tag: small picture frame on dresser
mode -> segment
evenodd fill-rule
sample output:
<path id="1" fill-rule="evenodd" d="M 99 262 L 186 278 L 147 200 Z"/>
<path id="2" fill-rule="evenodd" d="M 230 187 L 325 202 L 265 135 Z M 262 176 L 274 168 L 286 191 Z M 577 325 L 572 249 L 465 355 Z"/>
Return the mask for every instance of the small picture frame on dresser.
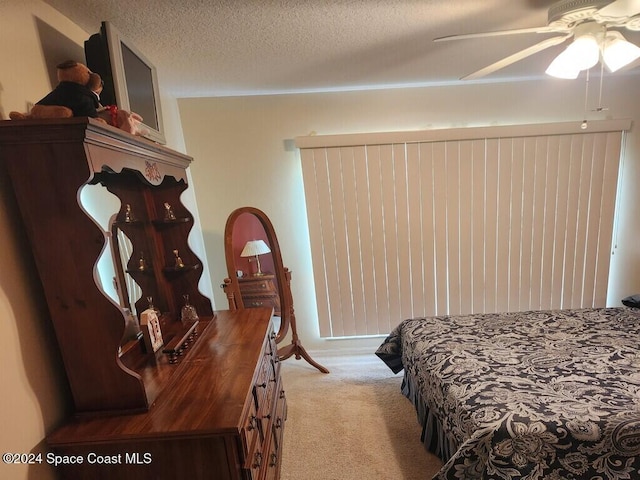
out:
<path id="1" fill-rule="evenodd" d="M 141 313 L 140 327 L 142 331 L 145 346 L 147 353 L 154 353 L 162 347 L 164 343 L 160 326 L 160 322 L 154 309 L 148 309 Z"/>

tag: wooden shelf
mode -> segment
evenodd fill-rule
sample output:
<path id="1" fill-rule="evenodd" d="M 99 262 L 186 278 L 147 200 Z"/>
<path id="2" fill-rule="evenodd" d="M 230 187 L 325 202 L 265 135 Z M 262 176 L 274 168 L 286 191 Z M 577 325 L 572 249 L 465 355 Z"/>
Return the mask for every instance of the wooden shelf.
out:
<path id="1" fill-rule="evenodd" d="M 174 225 L 179 224 L 188 223 L 192 221 L 192 218 L 188 217 L 181 217 L 183 218 L 170 219 L 152 220 L 152 222 L 155 226 L 159 226 L 160 227 Z"/>
<path id="2" fill-rule="evenodd" d="M 185 265 L 182 267 L 165 267 L 163 268 L 163 272 L 168 273 L 177 273 L 189 271 L 198 270 L 202 267 L 198 264 L 195 265 Z"/>

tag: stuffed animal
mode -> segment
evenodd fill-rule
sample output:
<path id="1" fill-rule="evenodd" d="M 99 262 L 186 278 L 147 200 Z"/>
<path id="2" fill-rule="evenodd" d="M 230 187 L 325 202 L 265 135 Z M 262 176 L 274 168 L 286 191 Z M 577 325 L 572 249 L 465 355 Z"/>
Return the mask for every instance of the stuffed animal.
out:
<path id="1" fill-rule="evenodd" d="M 141 125 L 143 118 L 135 112 L 131 112 L 118 108 L 114 105 L 106 106 L 101 105 L 99 101 L 104 84 L 101 78 L 98 74 L 92 72 L 87 86 L 91 90 L 98 100 L 98 105 L 97 110 L 98 114 L 98 118 L 103 120 L 109 124 L 134 135 L 144 135 L 148 133 Z"/>
<path id="2" fill-rule="evenodd" d="M 94 94 L 89 86 L 90 80 L 96 81 L 95 75 L 84 64 L 70 60 L 57 65 L 57 77 L 59 82 L 55 89 L 35 104 L 30 114 L 23 114 L 19 112 L 10 112 L 10 119 L 40 118 L 67 118 L 73 116 L 86 116 L 98 118 L 99 97 Z"/>
<path id="3" fill-rule="evenodd" d="M 15 120 L 38 119 L 68 118 L 73 116 L 72 110 L 66 107 L 62 106 L 34 105 L 29 113 L 24 113 L 13 111 L 9 114 L 10 119 Z"/>
<path id="4" fill-rule="evenodd" d="M 31 119 L 69 118 L 75 116 L 88 116 L 117 127 L 129 133 L 137 135 L 143 135 L 147 133 L 141 125 L 142 117 L 135 113 L 119 109 L 115 106 L 103 107 L 100 103 L 100 94 L 103 88 L 103 81 L 99 74 L 92 72 L 82 63 L 70 60 L 57 65 L 57 76 L 59 83 L 54 90 L 36 103 L 28 114 L 17 112 L 10 112 L 10 118 L 15 120 L 22 119 Z"/>

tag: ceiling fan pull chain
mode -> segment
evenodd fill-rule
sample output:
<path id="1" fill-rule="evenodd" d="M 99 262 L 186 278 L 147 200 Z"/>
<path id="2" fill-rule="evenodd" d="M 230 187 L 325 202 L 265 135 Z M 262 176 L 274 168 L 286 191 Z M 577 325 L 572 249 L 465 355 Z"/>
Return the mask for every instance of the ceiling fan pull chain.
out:
<path id="1" fill-rule="evenodd" d="M 589 68 L 586 72 L 585 92 L 584 111 L 584 119 L 580 127 L 584 130 L 588 127 L 587 121 L 588 101 L 589 82 L 590 80 L 590 71 Z"/>
<path id="2" fill-rule="evenodd" d="M 599 95 L 598 106 L 597 111 L 599 112 L 603 110 L 602 101 L 603 86 L 604 78 L 604 62 L 601 62 L 600 83 Z"/>

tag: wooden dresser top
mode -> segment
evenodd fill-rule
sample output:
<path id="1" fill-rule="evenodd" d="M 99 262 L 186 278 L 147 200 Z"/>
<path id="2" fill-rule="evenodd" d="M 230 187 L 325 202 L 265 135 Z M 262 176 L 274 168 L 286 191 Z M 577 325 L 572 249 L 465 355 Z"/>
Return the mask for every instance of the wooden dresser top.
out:
<path id="1" fill-rule="evenodd" d="M 202 435 L 221 434 L 239 431 L 252 389 L 257 366 L 264 352 L 264 340 L 270 325 L 272 308 L 255 308 L 232 311 L 219 311 L 202 332 L 192 348 L 176 366 L 177 371 L 172 382 L 158 397 L 148 412 L 138 414 L 72 419 L 47 437 L 47 442 L 54 446 L 103 442 L 112 440 L 192 437 Z"/>

